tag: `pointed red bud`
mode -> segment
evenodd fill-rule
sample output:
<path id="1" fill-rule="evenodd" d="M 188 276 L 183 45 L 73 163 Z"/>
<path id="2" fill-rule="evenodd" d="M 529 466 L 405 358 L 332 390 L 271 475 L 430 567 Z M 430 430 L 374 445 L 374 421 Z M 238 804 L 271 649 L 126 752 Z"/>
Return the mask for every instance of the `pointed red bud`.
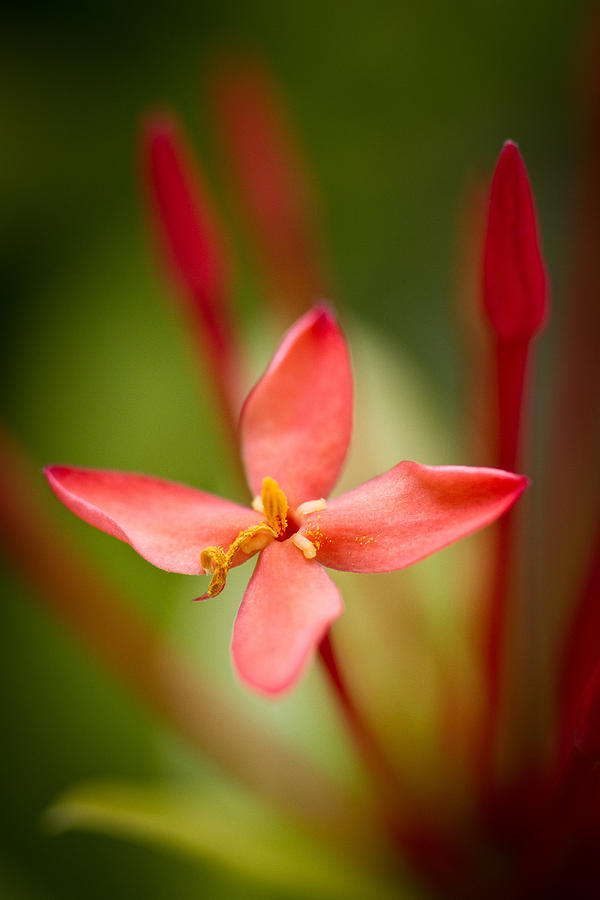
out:
<path id="1" fill-rule="evenodd" d="M 515 143 L 507 140 L 501 153 L 492 178 L 484 256 L 483 288 L 485 310 L 500 340 L 530 340 L 540 329 L 547 315 L 547 280 L 540 248 L 534 202 L 525 166 Z"/>
<path id="2" fill-rule="evenodd" d="M 228 288 L 228 273 L 223 240 L 198 168 L 192 163 L 190 154 L 175 118 L 168 114 L 153 116 L 144 125 L 144 151 L 150 197 L 165 246 L 178 278 L 206 319 L 220 321 L 223 317 L 223 307 Z"/>
<path id="3" fill-rule="evenodd" d="M 229 270 L 225 243 L 199 168 L 193 161 L 174 115 L 164 114 L 147 119 L 143 134 L 143 150 L 148 192 L 161 242 L 179 288 L 180 296 L 200 345 L 200 356 L 207 356 L 219 400 L 227 416 L 233 437 L 239 408 L 239 357 L 236 338 L 229 310 Z"/>

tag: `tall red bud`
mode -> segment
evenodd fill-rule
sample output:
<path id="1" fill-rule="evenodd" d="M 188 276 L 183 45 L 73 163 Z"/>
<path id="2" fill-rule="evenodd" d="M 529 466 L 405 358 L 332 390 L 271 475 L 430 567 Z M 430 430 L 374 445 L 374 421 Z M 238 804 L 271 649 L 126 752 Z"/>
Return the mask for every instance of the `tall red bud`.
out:
<path id="1" fill-rule="evenodd" d="M 483 305 L 491 327 L 494 345 L 495 397 L 491 404 L 495 414 L 494 465 L 511 471 L 518 467 L 522 430 L 522 413 L 531 343 L 546 319 L 548 307 L 546 274 L 540 247 L 534 202 L 525 166 L 515 143 L 507 141 L 501 153 L 491 183 L 483 264 Z M 514 514 L 503 517 L 498 526 L 495 569 L 493 573 L 485 635 L 485 657 L 488 696 L 483 738 L 484 758 L 489 777 L 494 740 L 498 730 L 508 599 L 514 544 Z"/>
<path id="2" fill-rule="evenodd" d="M 484 257 L 483 286 L 484 306 L 493 328 L 500 340 L 509 341 L 531 340 L 540 329 L 547 315 L 547 283 L 544 264 L 540 249 L 535 206 L 526 170 L 517 146 L 513 141 L 506 141 L 492 177 Z"/>
<path id="3" fill-rule="evenodd" d="M 143 130 L 143 150 L 148 193 L 157 228 L 159 240 L 169 264 L 182 302 L 207 361 L 217 395 L 230 427 L 234 430 L 239 409 L 238 370 L 238 354 L 228 306 L 230 287 L 229 269 L 224 241 L 199 169 L 194 163 L 174 116 L 160 115 L 148 119 Z"/>
<path id="4" fill-rule="evenodd" d="M 483 264 L 483 295 L 484 307 L 494 335 L 496 346 L 497 395 L 498 411 L 496 464 L 510 470 L 516 468 L 521 431 L 521 418 L 529 344 L 544 324 L 548 309 L 546 273 L 540 247 L 534 202 L 525 166 L 515 143 L 506 141 L 492 178 Z"/>

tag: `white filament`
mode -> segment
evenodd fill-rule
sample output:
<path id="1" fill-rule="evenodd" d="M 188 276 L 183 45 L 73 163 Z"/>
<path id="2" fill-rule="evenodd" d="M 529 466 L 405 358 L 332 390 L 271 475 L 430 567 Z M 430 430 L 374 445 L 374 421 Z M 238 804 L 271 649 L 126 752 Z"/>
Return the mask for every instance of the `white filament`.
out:
<path id="1" fill-rule="evenodd" d="M 301 551 L 306 559 L 313 559 L 316 555 L 316 549 L 313 543 L 303 535 L 298 532 L 291 537 L 292 543 Z"/>
<path id="2" fill-rule="evenodd" d="M 323 498 L 310 500 L 299 505 L 296 510 L 297 514 L 304 516 L 314 512 L 324 510 L 327 505 L 327 501 Z"/>

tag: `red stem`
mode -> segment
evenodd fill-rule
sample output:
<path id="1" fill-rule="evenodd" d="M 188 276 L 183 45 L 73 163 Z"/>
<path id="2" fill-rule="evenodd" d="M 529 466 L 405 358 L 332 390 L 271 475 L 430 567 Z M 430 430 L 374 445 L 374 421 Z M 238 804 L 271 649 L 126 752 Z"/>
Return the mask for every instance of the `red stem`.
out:
<path id="1" fill-rule="evenodd" d="M 408 786 L 403 784 L 391 766 L 377 739 L 354 702 L 339 666 L 329 634 L 319 644 L 319 653 L 351 735 L 377 790 L 380 813 L 393 844 L 400 847 L 403 854 L 426 882 L 450 896 L 468 896 L 463 892 L 455 893 L 456 885 L 463 884 L 467 872 L 460 848 L 444 831 L 437 822 L 432 822 L 429 812 L 420 808 L 418 799 L 412 793 Z M 398 814 L 401 799 L 403 812 Z"/>
<path id="2" fill-rule="evenodd" d="M 353 700 L 339 666 L 329 633 L 322 640 L 319 646 L 319 653 L 347 726 L 356 744 L 358 751 L 377 786 L 385 790 L 387 795 L 399 793 L 398 778 L 381 748 L 378 741 Z"/>
<path id="3" fill-rule="evenodd" d="M 584 754 L 573 744 L 555 783 L 551 805 L 547 809 L 537 836 L 537 850 L 528 853 L 522 877 L 525 883 L 537 887 L 539 896 L 546 896 L 544 888 L 552 883 L 554 889 L 553 896 L 567 896 L 567 892 L 559 887 L 564 882 L 568 887 L 568 897 L 597 897 L 597 837 L 599 816 L 600 784 L 600 769 L 597 756 Z M 596 891 L 588 892 L 592 875 Z M 593 835 L 591 843 L 585 841 L 586 833 Z M 586 888 L 585 893 L 579 893 L 582 887 Z"/>
<path id="4" fill-rule="evenodd" d="M 489 608 L 484 641 L 487 699 L 483 715 L 481 757 L 482 775 L 485 786 L 490 789 L 492 778 L 494 745 L 499 725 L 505 649 L 509 591 L 515 544 L 515 512 L 510 512 L 502 518 L 496 527 L 496 545 L 490 590 Z M 495 464 L 509 471 L 514 471 L 518 463 L 521 439 L 523 403 L 530 342 L 498 340 L 496 346 L 497 392 L 497 445 Z"/>
<path id="5" fill-rule="evenodd" d="M 488 775 L 493 763 L 492 759 L 494 743 L 499 723 L 501 699 L 506 623 L 508 608 L 508 587 L 513 528 L 511 515 L 507 514 L 497 525 L 497 539 L 493 569 L 493 580 L 491 586 L 489 615 L 487 631 L 485 638 L 485 657 L 487 688 L 487 700 L 484 712 L 483 749 L 483 763 Z"/>
<path id="6" fill-rule="evenodd" d="M 583 691 L 598 662 L 598 636 L 600 625 L 600 605 L 598 601 L 600 594 L 600 518 L 595 542 L 593 546 L 587 575 L 580 594 L 576 596 L 576 602 L 572 618 L 568 628 L 563 653 L 559 683 L 560 694 L 559 699 L 560 707 L 558 740 L 561 760 L 568 753 L 575 725 L 577 706 Z"/>
<path id="7" fill-rule="evenodd" d="M 498 405 L 498 437 L 497 466 L 512 472 L 517 465 L 519 454 L 525 381 L 529 352 L 529 341 L 525 340 L 506 341 L 498 340 L 496 348 Z"/>

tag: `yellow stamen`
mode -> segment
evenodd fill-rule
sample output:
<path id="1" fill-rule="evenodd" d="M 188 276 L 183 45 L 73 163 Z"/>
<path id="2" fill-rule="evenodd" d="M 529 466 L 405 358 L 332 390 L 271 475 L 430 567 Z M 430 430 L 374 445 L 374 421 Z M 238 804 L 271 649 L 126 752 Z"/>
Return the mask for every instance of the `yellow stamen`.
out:
<path id="1" fill-rule="evenodd" d="M 227 555 L 221 547 L 215 546 L 211 546 L 202 550 L 200 558 L 201 564 L 204 570 L 208 573 L 213 572 L 212 578 L 206 593 L 204 596 L 209 597 L 215 596 L 221 592 L 225 586 L 227 573 L 229 568 L 228 564 Z"/>
<path id="2" fill-rule="evenodd" d="M 227 574 L 233 562 L 234 557 L 238 550 L 250 555 L 257 550 L 264 549 L 269 540 L 277 535 L 268 523 L 260 523 L 240 532 L 227 551 L 218 546 L 209 546 L 201 551 L 200 560 L 203 569 L 208 573 L 212 572 L 212 578 L 204 597 L 213 597 L 218 595 L 225 586 Z"/>
<path id="3" fill-rule="evenodd" d="M 317 550 L 312 542 L 303 535 L 298 532 L 292 536 L 291 541 L 303 554 L 306 559 L 311 559 L 315 558 Z"/>
<path id="4" fill-rule="evenodd" d="M 242 544 L 240 549 L 245 554 L 249 556 L 253 555 L 256 552 L 263 550 L 273 539 L 273 535 L 271 531 L 267 531 L 258 532 L 250 537 Z"/>
<path id="5" fill-rule="evenodd" d="M 311 513 L 323 510 L 327 507 L 327 501 L 323 498 L 307 501 L 299 505 L 296 509 L 296 513 L 302 516 L 305 516 Z"/>
<path id="6" fill-rule="evenodd" d="M 265 548 L 273 538 L 283 537 L 286 531 L 288 506 L 287 498 L 274 479 L 267 477 L 263 481 L 261 496 L 253 499 L 252 506 L 255 510 L 265 515 L 266 521 L 241 531 L 226 551 L 220 546 L 209 546 L 201 551 L 200 562 L 205 572 L 213 574 L 204 598 L 218 596 L 225 586 L 227 575 L 237 552 L 241 551 L 249 556 Z M 304 539 L 306 544 L 314 550 L 314 546 Z M 303 545 L 302 550 L 307 555 L 306 549 Z"/>
<path id="7" fill-rule="evenodd" d="M 286 496 L 280 488 L 275 480 L 269 477 L 265 477 L 263 481 L 261 497 L 264 513 L 268 524 L 278 538 L 283 536 L 286 530 L 288 505 Z"/>

